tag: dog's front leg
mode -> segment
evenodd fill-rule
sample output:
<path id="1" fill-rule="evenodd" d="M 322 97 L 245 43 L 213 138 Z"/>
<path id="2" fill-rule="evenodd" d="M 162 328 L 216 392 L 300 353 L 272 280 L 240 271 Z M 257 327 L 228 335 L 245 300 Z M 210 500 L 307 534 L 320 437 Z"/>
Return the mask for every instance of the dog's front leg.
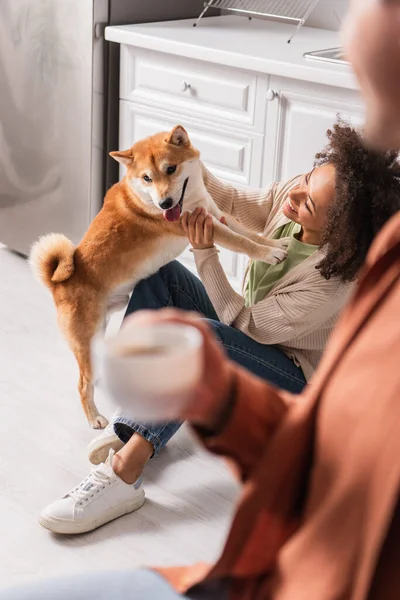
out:
<path id="1" fill-rule="evenodd" d="M 234 252 L 243 253 L 255 260 L 259 260 L 271 264 L 276 264 L 283 261 L 287 255 L 286 250 L 282 248 L 268 246 L 249 239 L 233 231 L 218 221 L 214 217 L 214 236 L 216 243 Z"/>
<path id="2" fill-rule="evenodd" d="M 222 213 L 222 217 L 224 218 L 226 224 L 230 230 L 239 235 L 243 236 L 256 243 L 274 248 L 274 247 L 286 250 L 289 243 L 289 239 L 285 238 L 280 240 L 273 240 L 264 237 L 255 233 L 244 226 L 235 218 L 230 215 L 226 213 Z"/>

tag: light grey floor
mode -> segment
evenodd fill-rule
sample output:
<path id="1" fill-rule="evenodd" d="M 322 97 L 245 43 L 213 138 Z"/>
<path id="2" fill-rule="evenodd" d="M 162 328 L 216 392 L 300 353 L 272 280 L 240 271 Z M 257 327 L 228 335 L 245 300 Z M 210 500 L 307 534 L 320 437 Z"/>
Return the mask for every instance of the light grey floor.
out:
<path id="1" fill-rule="evenodd" d="M 147 501 L 140 511 L 109 524 L 95 532 L 77 537 L 58 537 L 50 534 L 38 525 L 37 516 L 42 507 L 72 487 L 88 473 L 89 465 L 86 456 L 86 445 L 95 434 L 86 424 L 79 403 L 76 389 L 77 371 L 74 360 L 56 327 L 55 313 L 49 293 L 34 280 L 24 259 L 0 247 L 0 400 L 1 404 L 0 435 L 0 586 L 61 574 L 100 569 L 134 568 L 138 566 L 183 564 L 216 558 L 227 530 L 238 488 L 224 464 L 201 450 L 187 430 L 181 431 L 158 459 L 148 467 L 145 476 Z M 112 411 L 106 400 L 98 395 L 98 404 L 108 417 Z"/>

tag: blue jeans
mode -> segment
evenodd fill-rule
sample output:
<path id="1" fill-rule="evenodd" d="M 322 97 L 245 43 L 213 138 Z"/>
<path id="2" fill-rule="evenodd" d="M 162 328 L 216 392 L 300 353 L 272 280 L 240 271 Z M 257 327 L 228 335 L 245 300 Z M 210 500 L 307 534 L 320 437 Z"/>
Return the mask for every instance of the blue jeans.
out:
<path id="1" fill-rule="evenodd" d="M 51 579 L 12 589 L 0 590 L 0 600 L 59 600 L 184 600 L 226 600 L 226 588 L 223 582 L 197 587 L 187 595 L 183 596 L 174 591 L 167 582 L 154 572 L 146 570 L 99 572 L 60 579 Z"/>
<path id="2" fill-rule="evenodd" d="M 166 307 L 175 307 L 185 310 L 198 312 L 208 320 L 231 359 L 256 375 L 285 390 L 297 394 L 301 392 L 306 383 L 302 370 L 276 346 L 260 344 L 245 334 L 234 328 L 220 322 L 203 284 L 195 275 L 178 262 L 174 261 L 160 269 L 156 274 L 140 282 L 134 290 L 125 316 L 142 309 L 158 309 Z M 125 444 L 136 431 L 153 445 L 155 457 L 179 428 L 181 423 L 173 422 L 155 426 L 136 422 L 123 416 L 117 416 L 114 422 L 114 431 Z"/>

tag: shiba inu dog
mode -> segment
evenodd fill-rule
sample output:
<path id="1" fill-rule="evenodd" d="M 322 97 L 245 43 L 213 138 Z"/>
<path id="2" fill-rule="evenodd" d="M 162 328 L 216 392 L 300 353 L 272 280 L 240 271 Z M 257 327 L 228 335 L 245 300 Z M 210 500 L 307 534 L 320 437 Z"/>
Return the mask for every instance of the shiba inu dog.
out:
<path id="1" fill-rule="evenodd" d="M 126 176 L 107 192 L 102 209 L 92 222 L 82 241 L 76 246 L 62 234 L 49 234 L 39 239 L 32 248 L 30 260 L 34 273 L 51 291 L 57 310 L 58 323 L 77 360 L 80 373 L 78 387 L 84 412 L 90 425 L 97 429 L 107 426 L 106 418 L 99 414 L 94 401 L 93 375 L 91 361 L 91 339 L 104 324 L 107 312 L 121 308 L 126 302 L 136 283 L 154 273 L 161 267 L 180 255 L 188 243 L 180 222 L 181 210 L 190 211 L 201 205 L 214 217 L 215 242 L 235 252 L 245 253 L 251 258 L 274 264 L 286 257 L 285 244 L 280 241 L 271 241 L 247 230 L 233 217 L 220 211 L 204 186 L 199 152 L 191 144 L 187 133 L 183 127 L 177 126 L 170 132 L 157 134 L 138 142 L 130 149 L 110 154 L 127 168 Z M 221 217 L 225 218 L 226 225 L 220 222 Z"/>

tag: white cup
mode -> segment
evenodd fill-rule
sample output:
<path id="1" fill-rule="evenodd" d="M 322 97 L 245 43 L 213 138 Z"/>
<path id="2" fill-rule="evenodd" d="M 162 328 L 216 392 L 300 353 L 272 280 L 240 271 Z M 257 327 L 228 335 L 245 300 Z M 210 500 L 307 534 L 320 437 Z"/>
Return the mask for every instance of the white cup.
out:
<path id="1" fill-rule="evenodd" d="M 129 416 L 137 420 L 157 422 L 167 420 L 179 419 L 184 408 L 192 399 L 194 390 L 199 383 L 203 373 L 203 339 L 201 333 L 194 327 L 181 324 L 163 324 L 143 326 L 132 325 L 128 323 L 110 340 L 96 335 L 93 341 L 92 352 L 97 381 L 103 385 L 114 402 Z"/>

